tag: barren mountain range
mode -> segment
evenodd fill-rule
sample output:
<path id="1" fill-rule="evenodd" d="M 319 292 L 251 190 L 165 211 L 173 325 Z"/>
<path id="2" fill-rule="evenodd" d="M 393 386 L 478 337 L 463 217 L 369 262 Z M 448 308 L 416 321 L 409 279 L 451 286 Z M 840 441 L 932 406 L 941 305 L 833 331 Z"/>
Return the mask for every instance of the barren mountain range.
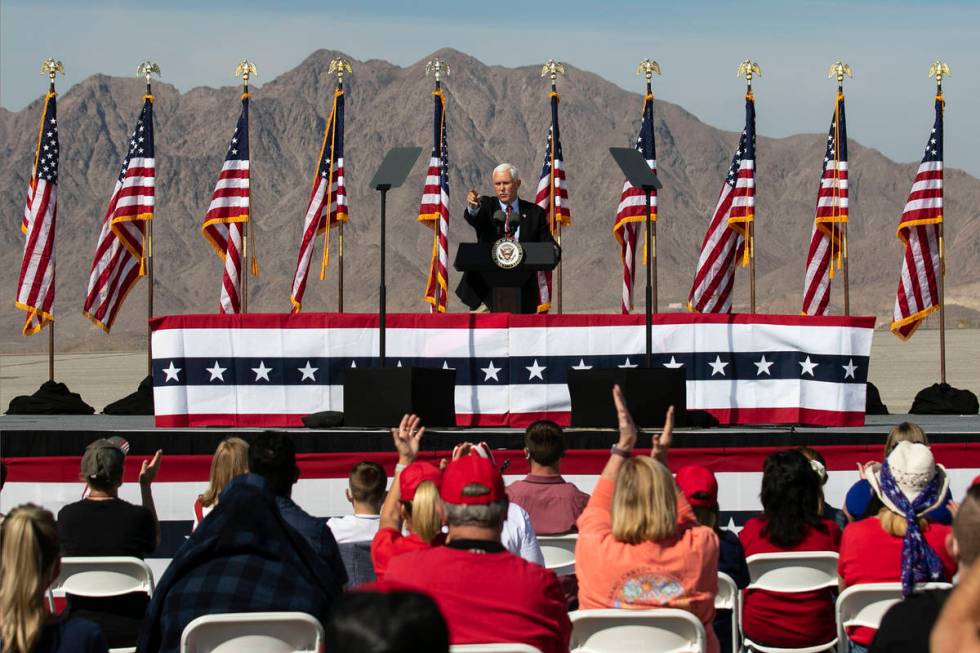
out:
<path id="1" fill-rule="evenodd" d="M 404 187 L 390 193 L 388 213 L 388 306 L 394 312 L 428 311 L 421 299 L 433 233 L 415 221 L 432 135 L 432 81 L 424 76 L 425 62 L 437 55 L 453 67 L 446 84 L 451 174 L 451 246 L 474 237 L 460 217 L 467 188 L 490 193 L 489 172 L 499 160 L 516 164 L 525 180 L 522 196 L 530 199 L 539 174 L 548 123 L 547 84 L 536 65 L 513 69 L 486 65 L 459 51 L 441 50 L 406 68 L 378 60 L 354 61 L 354 78 L 348 83 L 345 166 L 351 213 L 345 240 L 345 309 L 350 312 L 376 311 L 378 290 L 379 201 L 367 184 L 383 154 L 392 146 L 415 144 L 425 149 Z M 55 311 L 59 349 L 121 349 L 141 346 L 145 327 L 146 280 L 135 286 L 110 336 L 88 323 L 80 311 L 99 227 L 129 135 L 141 104 L 142 80 L 95 75 L 58 97 L 61 150 L 57 239 L 57 293 Z M 239 109 L 239 87 L 196 88 L 182 94 L 166 83 L 155 82 L 157 205 L 154 223 L 155 310 L 158 315 L 217 311 L 221 265 L 199 230 Z M 335 82 L 326 69 L 335 52 L 318 50 L 292 70 L 253 89 L 251 136 L 254 234 L 262 276 L 250 281 L 250 310 L 257 312 L 285 312 L 310 185 Z M 562 139 L 570 188 L 572 226 L 563 232 L 565 312 L 618 312 L 622 270 L 611 229 L 623 180 L 606 149 L 635 143 L 643 97 L 570 65 L 560 82 Z M 658 100 L 654 110 L 659 173 L 664 184 L 659 200 L 658 245 L 661 309 L 678 311 L 686 302 L 702 239 L 739 134 L 707 126 L 679 106 Z M 797 313 L 800 307 L 804 256 L 811 230 L 826 124 L 815 124 L 811 134 L 757 141 L 757 254 L 758 312 Z M 899 164 L 860 144 L 860 134 L 850 134 L 850 281 L 852 314 L 877 314 L 880 326 L 890 319 L 902 249 L 894 234 L 917 164 Z M 22 313 L 12 306 L 23 241 L 19 228 L 42 99 L 17 113 L 0 108 L 0 202 L 4 218 L 0 236 L 0 257 L 8 301 L 0 316 L 0 350 L 10 354 L 43 350 L 45 336 L 21 337 Z M 980 180 L 958 170 L 946 170 L 947 297 L 951 326 L 980 318 Z M 318 243 L 303 311 L 328 311 L 336 308 L 336 255 L 332 254 L 326 282 L 317 279 Z M 738 271 L 734 309 L 748 309 L 748 274 Z M 841 312 L 842 282 L 834 280 L 832 313 Z M 742 113 L 741 95 L 731 93 L 731 112 Z M 759 100 L 758 124 L 764 131 L 766 105 Z M 452 296 L 449 310 L 465 310 Z M 832 110 L 832 95 L 827 96 L 827 118 Z M 636 296 L 642 309 L 642 282 Z"/>

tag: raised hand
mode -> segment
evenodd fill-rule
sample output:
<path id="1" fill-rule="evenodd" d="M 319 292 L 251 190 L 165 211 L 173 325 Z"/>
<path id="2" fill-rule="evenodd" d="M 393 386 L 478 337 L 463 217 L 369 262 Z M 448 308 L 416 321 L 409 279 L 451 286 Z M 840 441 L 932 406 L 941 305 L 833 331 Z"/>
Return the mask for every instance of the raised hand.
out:
<path id="1" fill-rule="evenodd" d="M 667 454 L 672 442 L 672 431 L 674 423 L 674 407 L 669 405 L 665 418 L 665 422 L 663 430 L 659 433 L 652 434 L 651 449 L 651 457 L 666 465 L 666 460 Z"/>
<path id="2" fill-rule="evenodd" d="M 469 189 L 466 200 L 468 206 L 475 208 L 479 206 L 479 195 L 475 189 Z"/>
<path id="3" fill-rule="evenodd" d="M 638 435 L 638 431 L 634 421 L 627 408 L 625 398 L 619 384 L 613 385 L 613 398 L 617 413 L 619 432 L 619 440 L 616 446 L 621 449 L 627 450 L 631 450 L 635 447 Z"/>
<path id="4" fill-rule="evenodd" d="M 149 486 L 155 479 L 162 461 L 162 450 L 157 450 L 151 461 L 143 460 L 139 476 L 139 484 Z"/>
<path id="5" fill-rule="evenodd" d="M 425 427 L 420 426 L 420 418 L 413 414 L 405 414 L 398 427 L 391 429 L 395 447 L 399 455 L 399 464 L 408 465 L 415 461 L 418 454 L 421 439 L 425 431 Z"/>

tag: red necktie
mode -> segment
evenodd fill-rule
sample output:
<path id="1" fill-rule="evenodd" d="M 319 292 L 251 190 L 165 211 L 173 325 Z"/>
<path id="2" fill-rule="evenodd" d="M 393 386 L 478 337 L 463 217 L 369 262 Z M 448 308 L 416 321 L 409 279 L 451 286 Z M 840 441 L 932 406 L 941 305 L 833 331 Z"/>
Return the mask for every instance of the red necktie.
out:
<path id="1" fill-rule="evenodd" d="M 512 210 L 512 206 L 508 205 L 506 208 L 505 231 L 505 236 L 509 236 L 509 229 L 510 221 Z"/>

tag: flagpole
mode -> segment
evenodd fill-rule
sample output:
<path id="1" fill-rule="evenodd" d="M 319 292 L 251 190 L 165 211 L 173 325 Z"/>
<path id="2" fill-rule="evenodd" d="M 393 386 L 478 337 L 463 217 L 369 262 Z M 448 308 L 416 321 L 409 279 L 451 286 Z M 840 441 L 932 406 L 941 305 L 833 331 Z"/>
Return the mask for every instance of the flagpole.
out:
<path id="1" fill-rule="evenodd" d="M 338 268 L 337 313 L 344 313 L 344 221 L 339 219 L 338 244 Z M 352 70 L 350 63 L 343 59 L 338 58 L 331 60 L 328 72 L 337 74 L 337 92 L 343 93 L 344 89 L 343 84 L 344 73 L 351 74 Z M 332 160 L 336 160 L 336 140 L 331 145 L 331 154 Z M 328 203 L 327 210 L 327 222 L 326 229 L 330 230 L 330 207 Z M 332 182 L 328 192 L 332 192 Z M 336 108 L 336 99 L 334 105 Z"/>
<path id="2" fill-rule="evenodd" d="M 555 171 L 556 165 L 555 157 L 556 151 L 556 134 L 552 132 L 550 142 L 550 160 L 551 164 L 549 198 L 549 205 L 552 219 L 556 227 L 554 234 L 560 250 L 562 246 L 562 225 L 560 213 L 556 213 Z M 541 77 L 548 76 L 551 84 L 550 97 L 558 97 L 556 81 L 559 74 L 564 75 L 565 71 L 563 64 L 553 59 L 549 60 L 542 68 Z M 563 289 L 562 276 L 564 253 L 558 263 L 555 272 L 556 308 L 559 315 L 563 313 Z"/>
<path id="3" fill-rule="evenodd" d="M 833 225 L 840 231 L 840 241 L 841 271 L 843 276 L 844 290 L 844 316 L 850 316 L 849 277 L 847 234 L 847 221 L 839 223 L 835 221 Z M 838 95 L 835 106 L 839 107 L 843 92 L 843 84 L 845 75 L 852 76 L 851 67 L 837 60 L 830 70 L 830 75 L 835 76 L 838 84 L 837 91 Z M 835 136 L 834 146 L 835 150 L 835 193 L 839 189 L 840 159 L 841 144 Z M 840 130 L 839 115 L 834 119 L 838 135 Z M 832 251 L 830 265 L 833 266 Z"/>
<path id="4" fill-rule="evenodd" d="M 946 384 L 946 354 L 945 331 L 945 313 L 944 292 L 946 267 L 944 235 L 945 214 L 943 220 L 938 223 L 939 272 L 938 287 L 940 334 L 940 382 Z M 929 76 L 936 76 L 936 99 L 942 103 L 942 109 L 944 113 L 945 103 L 942 87 L 942 77 L 951 75 L 949 65 L 938 60 L 930 67 Z"/>
<path id="5" fill-rule="evenodd" d="M 56 92 L 55 85 L 56 73 L 61 72 L 64 76 L 64 71 L 63 64 L 59 61 L 49 58 L 42 63 L 41 70 L 41 74 L 47 74 L 49 78 L 49 95 L 54 96 Z M 53 319 L 48 322 L 48 363 L 49 381 L 54 383 L 55 373 L 55 340 L 54 331 L 55 323 Z M 36 168 L 34 174 L 36 175 L 37 172 Z"/>
<path id="6" fill-rule="evenodd" d="M 756 314 L 756 273 L 755 250 L 755 210 L 753 209 L 752 219 L 747 223 L 745 247 L 748 249 L 750 284 L 750 313 Z M 752 87 L 753 75 L 761 76 L 761 69 L 758 63 L 747 59 L 738 66 L 737 76 L 745 75 L 746 83 L 746 100 L 751 100 L 754 104 L 754 95 Z M 755 169 L 752 174 L 754 175 L 758 168 L 758 152 L 756 151 L 754 162 Z"/>
<path id="7" fill-rule="evenodd" d="M 253 159 L 250 140 L 251 128 L 251 112 L 249 112 L 248 121 L 247 143 L 249 162 L 249 178 L 248 219 L 241 224 L 242 234 L 242 252 L 238 271 L 240 288 L 242 288 L 242 294 L 241 313 L 248 313 L 248 275 L 250 267 L 249 259 L 248 232 L 248 226 L 254 214 L 254 207 L 251 184 L 251 164 Z M 241 76 L 243 81 L 243 89 L 241 100 L 245 101 L 250 98 L 249 85 L 249 79 L 251 75 L 257 75 L 256 65 L 244 58 L 235 69 L 235 77 Z"/>
<path id="8" fill-rule="evenodd" d="M 147 326 L 146 330 L 147 342 L 147 375 L 152 376 L 152 333 L 150 322 L 154 314 L 153 301 L 154 297 L 153 290 L 154 283 L 153 262 L 153 219 L 146 220 L 145 251 L 145 268 L 147 279 Z M 145 77 L 145 97 L 152 102 L 152 93 L 151 78 L 153 74 L 161 75 L 159 65 L 150 61 L 145 61 L 137 67 L 137 76 Z"/>

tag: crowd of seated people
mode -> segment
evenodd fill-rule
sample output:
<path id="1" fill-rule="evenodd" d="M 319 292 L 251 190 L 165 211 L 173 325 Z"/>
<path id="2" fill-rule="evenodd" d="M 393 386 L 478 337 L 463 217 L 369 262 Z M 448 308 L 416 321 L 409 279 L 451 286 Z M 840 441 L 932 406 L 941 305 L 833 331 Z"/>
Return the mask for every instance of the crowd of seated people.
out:
<path id="1" fill-rule="evenodd" d="M 146 556 L 155 550 L 160 537 L 151 488 L 162 461 L 161 451 L 140 464 L 141 506 L 119 499 L 128 444 L 120 438 L 98 439 L 86 448 L 80 465 L 86 494 L 60 511 L 56 522 L 50 512 L 29 503 L 15 508 L 3 519 L 0 582 L 0 651 L 19 653 L 91 653 L 137 644 L 140 651 L 178 651 L 182 631 L 198 615 L 235 612 L 296 611 L 313 615 L 324 625 L 327 651 L 447 651 L 451 644 L 510 642 L 528 644 L 546 652 L 568 651 L 572 630 L 565 591 L 555 574 L 545 568 L 535 534 L 578 533 L 575 551 L 578 608 L 642 610 L 670 607 L 690 611 L 704 625 L 707 652 L 732 651 L 730 614 L 715 614 L 719 570 L 729 575 L 743 592 L 742 634 L 762 646 L 797 647 L 825 644 L 836 650 L 835 588 L 789 593 L 750 589 L 746 557 L 759 553 L 826 551 L 838 553 L 839 590 L 867 583 L 900 582 L 905 598 L 889 611 L 877 630 L 857 626 L 846 633 L 850 652 L 894 653 L 927 650 L 964 651 L 976 644 L 980 581 L 980 476 L 959 504 L 950 504 L 949 478 L 917 426 L 904 422 L 891 431 L 883 459 L 861 467 L 862 479 L 849 490 L 841 511 L 830 507 L 822 493 L 829 471 L 820 453 L 806 447 L 773 452 L 764 461 L 760 494 L 762 513 L 748 520 L 737 535 L 721 527 L 717 478 L 707 467 L 668 468 L 673 423 L 670 410 L 664 430 L 641 438 L 618 388 L 613 389 L 620 433 L 590 497 L 560 475 L 566 437 L 554 422 L 538 422 L 526 429 L 525 450 L 530 474 L 507 487 L 487 444 L 460 443 L 448 461 L 419 454 L 425 428 L 417 417 L 407 415 L 391 432 L 398 459 L 390 485 L 384 467 L 366 460 L 351 467 L 346 495 L 354 514 L 328 519 L 312 516 L 291 498 L 300 473 L 293 438 L 277 432 L 223 440 L 215 451 L 208 485 L 195 503 L 195 527 L 157 583 L 154 594 L 97 599 L 69 596 L 62 614 L 49 614 L 45 591 L 58 578 L 61 556 Z M 377 581 L 353 587 L 337 543 L 364 545 Z M 951 581 L 959 570 L 959 587 L 922 590 L 921 583 Z M 635 451 L 650 442 L 649 456 Z"/>

